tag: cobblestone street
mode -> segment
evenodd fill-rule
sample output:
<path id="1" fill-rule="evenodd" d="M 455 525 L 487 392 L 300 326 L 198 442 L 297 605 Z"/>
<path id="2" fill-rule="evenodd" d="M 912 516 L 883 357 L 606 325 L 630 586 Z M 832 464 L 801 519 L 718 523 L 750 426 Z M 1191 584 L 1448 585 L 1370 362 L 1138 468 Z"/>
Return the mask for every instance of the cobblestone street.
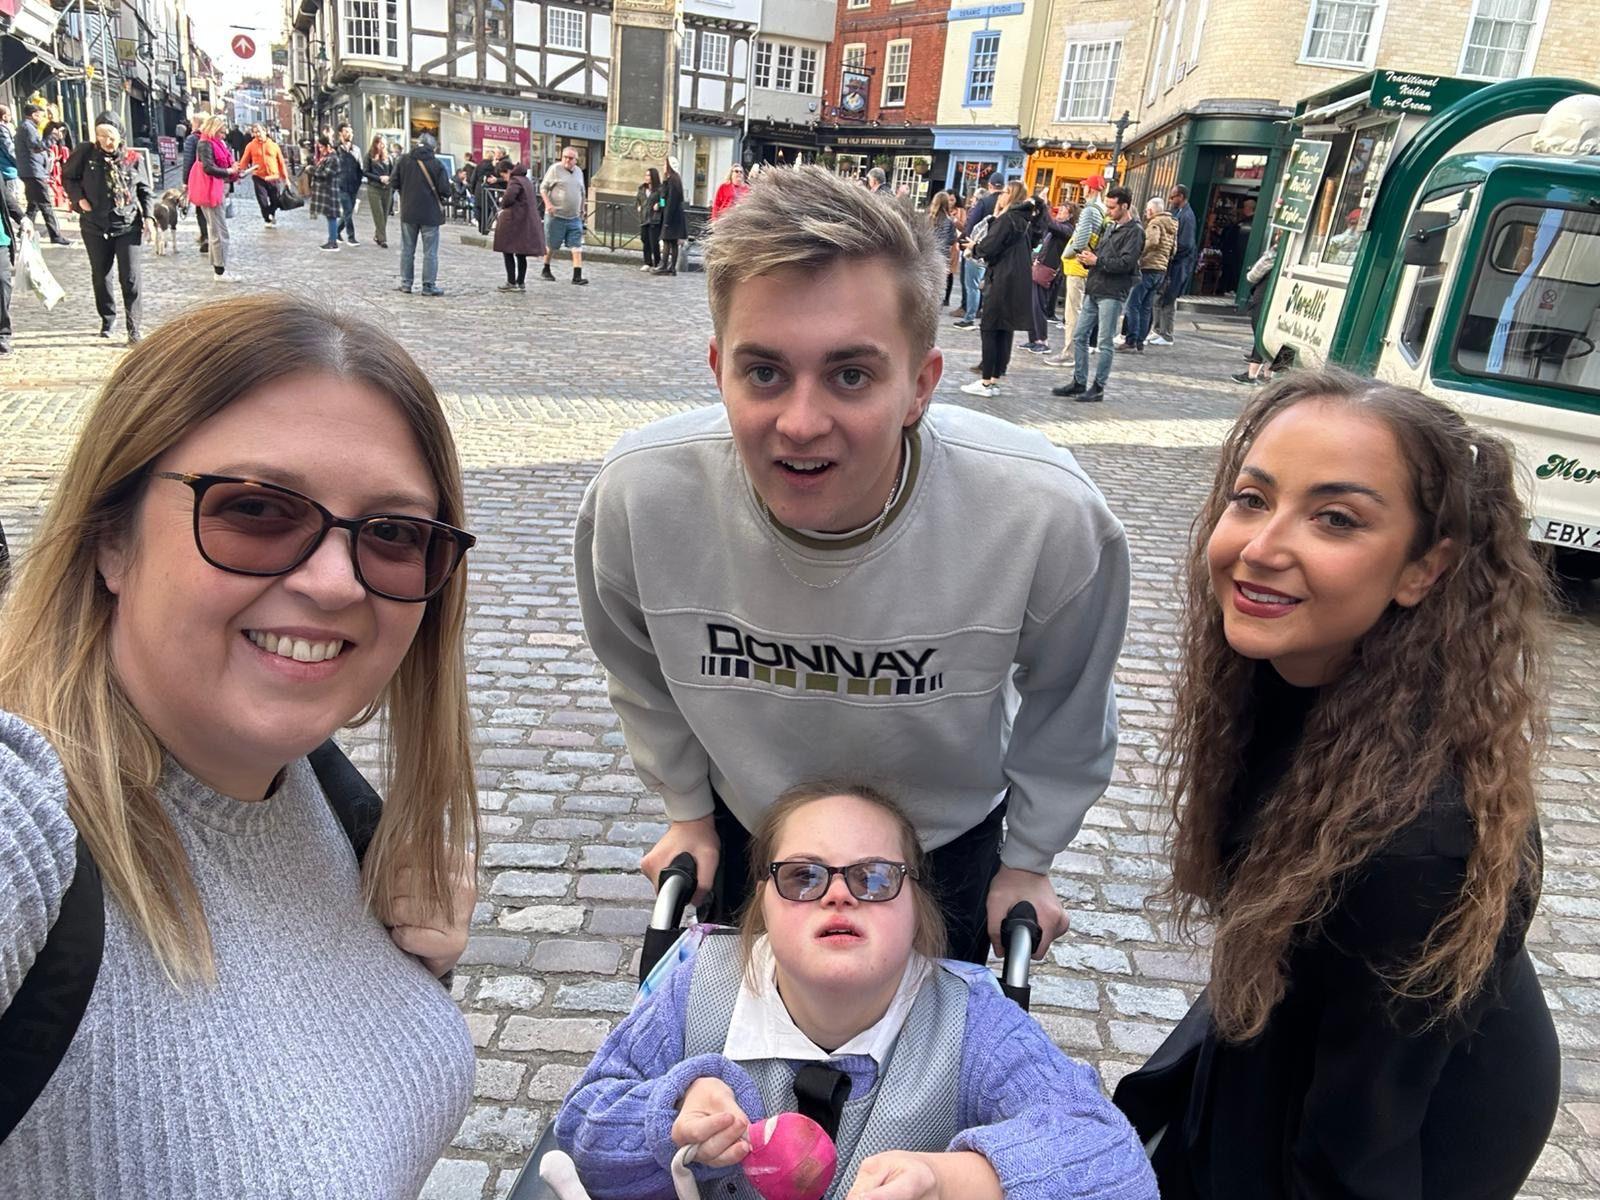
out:
<path id="1" fill-rule="evenodd" d="M 580 624 L 571 569 L 570 530 L 585 483 L 620 432 L 717 397 L 705 360 L 709 323 L 701 274 L 648 278 L 633 265 L 589 263 L 590 288 L 539 281 L 533 266 L 525 295 L 499 293 L 500 256 L 462 242 L 460 224 L 443 231 L 438 299 L 398 294 L 397 251 L 374 246 L 366 213 L 357 216 L 363 245 L 322 253 L 322 223 L 295 212 L 267 230 L 241 196 L 233 222 L 236 271 L 246 288 L 282 287 L 339 301 L 385 325 L 411 349 L 445 399 L 466 468 L 471 527 L 481 539 L 471 556 L 470 666 L 477 726 L 484 839 L 474 936 L 454 986 L 479 1050 L 476 1103 L 423 1194 L 453 1200 L 504 1195 L 547 1118 L 629 1002 L 651 889 L 637 871 L 638 856 L 666 828 L 661 803 L 637 783 Z M 1228 380 L 1246 343 L 1244 326 L 1190 313 L 1179 322 L 1179 345 L 1117 359 L 1105 405 L 1053 400 L 1048 388 L 1070 377 L 1017 348 L 1003 394 L 980 405 L 1073 448 L 1129 529 L 1136 586 L 1119 679 L 1122 734 L 1114 783 L 1053 871 L 1073 925 L 1035 976 L 1034 1013 L 1064 1050 L 1097 1066 L 1108 1088 L 1156 1047 L 1202 985 L 1205 971 L 1143 907 L 1165 876 L 1162 815 L 1154 786 L 1176 638 L 1177 575 L 1215 447 L 1246 393 Z M 1563 1045 L 1563 1102 L 1553 1138 L 1523 1195 L 1562 1200 L 1600 1195 L 1600 802 L 1600 696 L 1584 664 L 1600 655 L 1600 602 L 1586 592 L 1558 625 L 1551 749 L 1542 771 L 1545 895 L 1529 938 Z M 87 404 L 124 348 L 99 340 L 82 245 L 46 253 L 69 295 L 51 314 L 21 289 L 13 303 L 16 353 L 0 361 L 0 523 L 23 549 Z M 214 284 L 189 222 L 176 255 L 145 255 L 146 327 L 238 285 Z M 951 329 L 947 317 L 940 332 L 947 365 L 938 401 L 957 404 L 980 351 L 976 334 Z M 358 761 L 371 741 L 350 735 Z"/>

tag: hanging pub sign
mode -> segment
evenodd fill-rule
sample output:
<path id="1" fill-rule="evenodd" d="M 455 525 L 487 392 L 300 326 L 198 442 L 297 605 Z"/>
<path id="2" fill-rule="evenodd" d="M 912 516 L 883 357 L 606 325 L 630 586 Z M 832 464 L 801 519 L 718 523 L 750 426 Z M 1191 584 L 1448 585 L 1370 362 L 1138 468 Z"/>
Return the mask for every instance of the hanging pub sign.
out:
<path id="1" fill-rule="evenodd" d="M 842 71 L 840 108 L 844 114 L 855 117 L 863 117 L 866 111 L 868 94 L 870 86 L 870 74 L 866 69 L 856 66 L 845 66 Z"/>
<path id="2" fill-rule="evenodd" d="M 1311 139 L 1295 139 L 1283 175 L 1282 183 L 1272 209 L 1271 225 L 1300 233 L 1306 228 L 1331 148 L 1330 142 Z"/>

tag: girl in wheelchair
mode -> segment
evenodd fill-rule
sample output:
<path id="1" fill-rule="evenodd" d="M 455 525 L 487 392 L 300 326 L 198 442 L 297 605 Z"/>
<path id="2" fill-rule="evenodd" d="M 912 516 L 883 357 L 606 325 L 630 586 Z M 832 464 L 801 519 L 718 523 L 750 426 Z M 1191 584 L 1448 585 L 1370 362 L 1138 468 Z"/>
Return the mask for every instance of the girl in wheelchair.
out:
<path id="1" fill-rule="evenodd" d="M 759 876 L 738 930 L 711 931 L 662 960 L 633 1011 L 610 1035 L 556 1117 L 556 1137 L 595 1200 L 634 1200 L 681 1195 L 686 1161 L 701 1196 L 749 1200 L 759 1195 L 740 1167 L 752 1150 L 751 1124 L 796 1109 L 816 1118 L 834 1137 L 839 1162 L 826 1196 L 851 1200 L 1065 1200 L 1156 1200 L 1155 1180 L 1132 1127 L 1101 1093 L 1094 1070 L 1068 1059 L 1025 1012 L 1003 995 L 986 969 L 940 958 L 944 933 L 937 903 L 921 884 L 923 855 L 910 822 L 895 803 L 870 787 L 826 783 L 792 788 L 771 808 L 752 846 L 751 861 Z"/>

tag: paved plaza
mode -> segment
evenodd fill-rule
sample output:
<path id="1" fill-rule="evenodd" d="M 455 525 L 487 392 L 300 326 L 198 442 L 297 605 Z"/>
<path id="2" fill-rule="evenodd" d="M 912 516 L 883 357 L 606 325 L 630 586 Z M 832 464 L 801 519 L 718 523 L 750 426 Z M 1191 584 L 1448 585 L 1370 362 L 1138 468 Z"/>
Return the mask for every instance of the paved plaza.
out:
<path id="1" fill-rule="evenodd" d="M 717 399 L 705 361 L 709 322 L 701 274 L 648 278 L 633 265 L 590 263 L 588 288 L 530 277 L 525 295 L 499 293 L 500 256 L 462 242 L 463 225 L 443 231 L 439 299 L 397 294 L 397 249 L 377 249 L 361 214 L 362 246 L 319 252 L 324 226 L 296 212 L 269 231 L 242 200 L 233 223 L 239 285 L 215 284 L 187 225 L 176 256 L 145 256 L 146 326 L 237 288 L 286 288 L 337 301 L 384 324 L 410 348 L 443 396 L 465 464 L 471 528 L 481 539 L 471 556 L 470 650 L 484 837 L 474 935 L 454 986 L 480 1052 L 475 1105 L 423 1194 L 453 1200 L 505 1195 L 526 1152 L 596 1047 L 629 1006 L 651 889 L 637 871 L 638 857 L 666 827 L 661 804 L 636 781 L 596 663 L 584 644 L 571 569 L 570 530 L 582 492 L 607 447 L 629 427 Z M 1179 947 L 1144 903 L 1165 877 L 1162 816 L 1154 786 L 1174 660 L 1178 573 L 1215 448 L 1246 393 L 1226 377 L 1239 367 L 1244 327 L 1191 314 L 1179 322 L 1179 346 L 1118 358 L 1105 405 L 1053 400 L 1047 389 L 1069 377 L 1018 349 L 1003 394 L 980 405 L 1073 448 L 1128 528 L 1135 570 L 1131 620 L 1119 674 L 1122 733 L 1114 781 L 1052 873 L 1073 925 L 1035 976 L 1034 1013 L 1064 1050 L 1097 1066 L 1108 1088 L 1156 1047 L 1204 982 L 1205 964 Z M 1557 630 L 1552 746 L 1541 777 L 1546 861 L 1545 894 L 1529 940 L 1563 1044 L 1563 1101 L 1553 1138 L 1523 1195 L 1574 1200 L 1600 1192 L 1600 803 L 1600 695 L 1584 664 L 1600 656 L 1600 600 L 1583 593 Z M 78 246 L 47 251 L 69 297 L 51 313 L 23 291 L 13 301 L 16 353 L 0 361 L 0 523 L 24 547 L 89 400 L 124 348 L 98 339 L 84 253 Z M 951 329 L 946 318 L 940 339 L 948 363 L 938 402 L 972 403 L 957 391 L 978 359 L 978 336 Z M 367 733 L 348 738 L 359 761 L 372 745 Z"/>

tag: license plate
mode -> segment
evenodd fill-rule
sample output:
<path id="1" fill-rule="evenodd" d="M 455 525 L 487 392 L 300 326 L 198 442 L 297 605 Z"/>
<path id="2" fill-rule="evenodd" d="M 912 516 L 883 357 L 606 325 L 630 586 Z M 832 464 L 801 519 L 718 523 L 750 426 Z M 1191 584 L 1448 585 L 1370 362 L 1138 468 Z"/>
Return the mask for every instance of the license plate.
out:
<path id="1" fill-rule="evenodd" d="M 1535 516 L 1529 520 L 1529 536 L 1531 540 L 1564 547 L 1600 552 L 1600 526 L 1580 524 L 1563 520 Z"/>

